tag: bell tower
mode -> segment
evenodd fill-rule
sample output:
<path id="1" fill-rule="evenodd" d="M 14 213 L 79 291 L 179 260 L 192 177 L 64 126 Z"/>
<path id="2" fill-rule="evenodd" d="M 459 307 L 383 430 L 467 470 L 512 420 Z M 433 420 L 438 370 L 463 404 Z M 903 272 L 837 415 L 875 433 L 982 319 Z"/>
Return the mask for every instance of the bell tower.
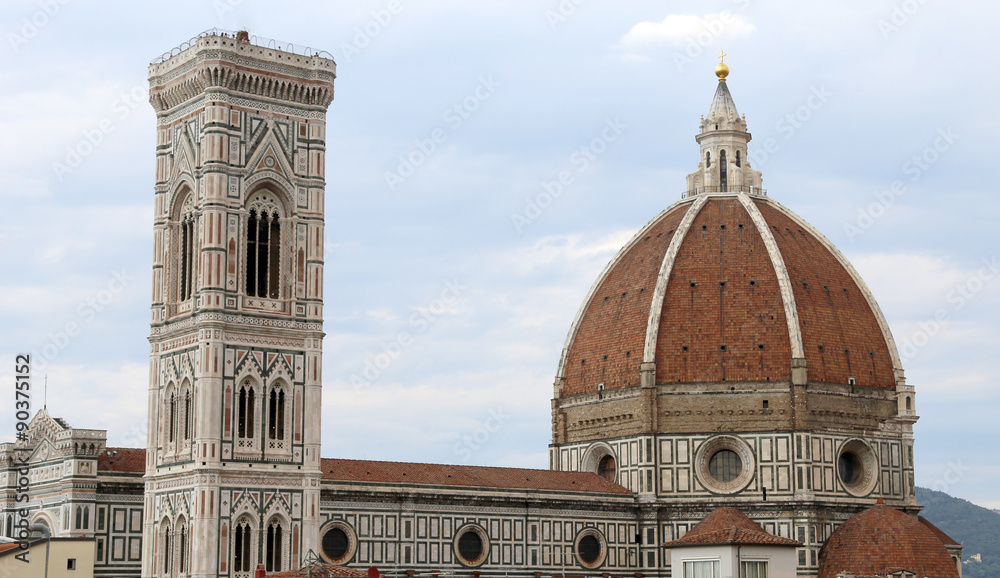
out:
<path id="1" fill-rule="evenodd" d="M 143 564 L 142 576 L 249 577 L 260 563 L 269 573 L 298 568 L 307 551 L 318 551 L 321 423 L 325 117 L 333 96 L 336 65 L 328 54 L 247 35 L 212 30 L 189 41 L 154 61 L 149 67 L 150 101 L 157 114 L 154 222 L 154 243 Z"/>

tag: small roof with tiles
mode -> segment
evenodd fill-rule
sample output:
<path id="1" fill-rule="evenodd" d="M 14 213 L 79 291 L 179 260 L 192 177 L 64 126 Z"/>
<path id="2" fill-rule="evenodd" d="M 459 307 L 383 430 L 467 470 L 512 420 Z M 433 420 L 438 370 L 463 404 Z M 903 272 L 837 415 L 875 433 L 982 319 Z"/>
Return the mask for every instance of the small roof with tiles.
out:
<path id="1" fill-rule="evenodd" d="M 146 450 L 139 448 L 107 448 L 99 453 L 98 458 L 98 472 L 104 472 L 139 473 L 145 473 L 145 462 Z"/>
<path id="2" fill-rule="evenodd" d="M 721 545 L 750 545 L 773 546 L 802 546 L 801 542 L 768 533 L 736 507 L 719 507 L 714 510 L 693 528 L 684 537 L 664 543 L 663 547 L 669 548 L 698 546 Z"/>
<path id="3" fill-rule="evenodd" d="M 338 459 L 322 459 L 323 480 L 350 482 L 421 485 L 520 490 L 543 490 L 632 495 L 629 490 L 592 473 L 493 467 Z"/>
<path id="4" fill-rule="evenodd" d="M 959 578 L 959 573 L 939 534 L 944 534 L 928 522 L 884 504 L 876 504 L 850 518 L 834 532 L 820 550 L 818 578 L 834 578 L 845 573 L 861 576 L 884 575 L 905 571 L 920 577 L 937 578 Z"/>

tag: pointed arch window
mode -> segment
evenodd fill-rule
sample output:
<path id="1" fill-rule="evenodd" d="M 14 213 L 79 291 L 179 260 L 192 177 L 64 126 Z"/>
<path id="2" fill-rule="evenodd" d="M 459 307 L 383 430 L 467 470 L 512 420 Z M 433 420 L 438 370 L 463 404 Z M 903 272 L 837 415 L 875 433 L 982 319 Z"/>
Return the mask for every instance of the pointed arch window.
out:
<path id="1" fill-rule="evenodd" d="M 721 191 L 728 191 L 727 172 L 727 166 L 726 151 L 721 149 L 719 157 L 719 183 Z"/>
<path id="2" fill-rule="evenodd" d="M 189 194 L 182 207 L 177 231 L 178 265 L 178 297 L 181 302 L 188 300 L 193 295 L 195 271 L 195 229 L 196 215 L 194 205 L 193 195 Z"/>
<path id="3" fill-rule="evenodd" d="M 180 525 L 179 562 L 178 567 L 179 573 L 184 574 L 186 571 L 187 565 L 188 549 L 187 528 L 183 521 Z"/>
<path id="4" fill-rule="evenodd" d="M 255 419 L 255 393 L 251 382 L 248 380 L 243 383 L 238 393 L 237 408 L 237 437 L 240 438 L 240 446 L 243 447 L 247 446 L 252 447 L 252 438 L 254 437 Z"/>
<path id="5" fill-rule="evenodd" d="M 171 392 L 169 399 L 168 426 L 168 439 L 171 443 L 176 441 L 176 411 L 177 403 L 175 394 Z"/>
<path id="6" fill-rule="evenodd" d="M 267 529 L 265 549 L 265 572 L 278 572 L 282 571 L 283 544 L 284 537 L 283 532 L 283 528 L 277 520 L 272 520 Z"/>
<path id="7" fill-rule="evenodd" d="M 234 531 L 233 560 L 232 568 L 234 572 L 250 572 L 253 568 L 251 556 L 252 552 L 251 549 L 252 535 L 249 523 L 245 520 L 241 520 L 236 526 Z"/>
<path id="8" fill-rule="evenodd" d="M 162 572 L 165 576 L 169 576 L 172 570 L 172 563 L 173 553 L 171 541 L 171 530 L 168 524 L 164 529 L 163 536 L 162 567 Z"/>
<path id="9" fill-rule="evenodd" d="M 85 506 L 83 508 L 83 512 L 82 529 L 89 529 L 89 507 Z"/>
<path id="10" fill-rule="evenodd" d="M 247 296 L 271 299 L 280 299 L 281 241 L 281 229 L 279 204 L 271 193 L 261 193 L 249 205 L 246 233 L 246 269 L 245 288 Z"/>
<path id="11" fill-rule="evenodd" d="M 190 387 L 185 388 L 184 401 L 184 407 L 183 418 L 184 422 L 183 431 L 183 439 L 188 442 L 192 436 L 191 428 L 192 428 L 193 409 L 191 391 Z"/>
<path id="12" fill-rule="evenodd" d="M 279 385 L 273 388 L 270 393 L 268 401 L 268 436 L 270 440 L 285 440 L 285 403 L 286 395 L 283 387 Z"/>

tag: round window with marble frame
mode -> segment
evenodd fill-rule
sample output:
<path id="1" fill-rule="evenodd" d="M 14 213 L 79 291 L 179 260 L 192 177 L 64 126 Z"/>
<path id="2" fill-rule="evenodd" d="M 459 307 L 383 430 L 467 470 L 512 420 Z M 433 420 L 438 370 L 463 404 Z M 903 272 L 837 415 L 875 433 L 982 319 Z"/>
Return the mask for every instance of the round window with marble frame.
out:
<path id="1" fill-rule="evenodd" d="M 583 529 L 576 537 L 574 541 L 574 552 L 578 563 L 584 568 L 590 570 L 599 568 L 606 562 L 608 549 L 607 541 L 603 534 L 595 528 L 589 527 Z M 589 561 L 585 558 L 585 554 L 589 557 L 590 548 L 587 548 L 587 552 L 584 552 L 584 548 L 580 548 L 582 543 L 585 547 L 590 541 L 590 547 L 594 547 L 592 541 L 596 541 L 598 550 L 596 556 Z"/>
<path id="2" fill-rule="evenodd" d="M 483 564 L 489 558 L 491 546 L 489 537 L 485 529 L 477 524 L 473 523 L 468 523 L 458 528 L 455 533 L 453 541 L 453 550 L 456 560 L 465 567 L 477 567 Z M 479 538 L 481 549 L 478 556 L 474 558 L 468 558 L 463 555 L 461 545 L 462 537 L 471 532 Z"/>
<path id="3" fill-rule="evenodd" d="M 580 471 L 590 472 L 596 474 L 613 483 L 617 483 L 618 465 L 618 457 L 611 446 L 603 442 L 596 442 L 587 448 L 580 463 Z M 610 463 L 606 458 L 611 458 Z"/>
<path id="4" fill-rule="evenodd" d="M 866 497 L 874 490 L 878 480 L 878 461 L 875 453 L 867 443 L 860 439 L 855 438 L 847 441 L 838 449 L 836 467 L 837 477 L 845 491 L 856 497 Z"/>
<path id="5" fill-rule="evenodd" d="M 353 558 L 356 552 L 358 542 L 356 534 L 353 528 L 345 522 L 338 520 L 334 520 L 329 522 L 322 527 L 319 534 L 320 556 L 326 561 L 334 565 L 345 565 Z M 325 543 L 328 534 L 335 531 L 341 531 L 345 537 L 347 542 L 345 551 L 338 557 L 334 557 L 335 552 L 328 552 Z"/>
<path id="6" fill-rule="evenodd" d="M 694 468 L 699 482 L 709 491 L 718 494 L 735 494 L 746 488 L 753 479 L 756 468 L 756 460 L 751 446 L 738 437 L 727 435 L 720 435 L 708 439 L 699 447 L 695 456 Z M 739 459 L 740 470 L 735 476 L 728 480 L 718 479 L 712 472 L 712 458 L 724 450 L 734 453 Z"/>

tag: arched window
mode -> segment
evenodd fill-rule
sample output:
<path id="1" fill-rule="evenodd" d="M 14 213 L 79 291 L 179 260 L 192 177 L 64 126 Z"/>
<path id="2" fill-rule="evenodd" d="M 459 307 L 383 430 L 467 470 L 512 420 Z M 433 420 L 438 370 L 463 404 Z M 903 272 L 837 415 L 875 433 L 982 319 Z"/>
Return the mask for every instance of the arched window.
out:
<path id="1" fill-rule="evenodd" d="M 726 151 L 721 149 L 719 159 L 719 183 L 721 191 L 728 191 L 727 170 Z"/>
<path id="2" fill-rule="evenodd" d="M 253 568 L 251 556 L 252 552 L 251 547 L 252 536 L 249 523 L 245 520 L 238 522 L 234 531 L 233 560 L 232 568 L 234 572 L 250 572 Z"/>
<path id="3" fill-rule="evenodd" d="M 184 410 L 183 421 L 184 419 L 183 436 L 184 440 L 191 440 L 192 403 L 191 400 L 191 393 L 190 388 L 186 388 L 184 396 Z"/>
<path id="4" fill-rule="evenodd" d="M 75 523 L 75 529 L 82 529 L 83 527 L 82 522 L 83 524 L 82 513 L 82 507 L 77 506 L 76 510 Z"/>
<path id="5" fill-rule="evenodd" d="M 599 461 L 597 474 L 611 482 L 615 482 L 616 474 L 616 467 L 615 458 L 611 455 L 606 455 Z"/>
<path id="6" fill-rule="evenodd" d="M 175 426 L 176 422 L 176 396 L 172 391 L 169 397 L 168 428 L 168 438 L 169 442 L 174 442 L 176 439 L 176 430 Z"/>
<path id="7" fill-rule="evenodd" d="M 736 152 L 736 156 L 735 163 L 737 167 L 741 167 L 741 153 L 738 149 Z"/>
<path id="8" fill-rule="evenodd" d="M 171 530 L 169 525 L 165 525 L 163 532 L 162 566 L 162 572 L 165 576 L 169 576 L 172 570 L 172 555 L 173 553 L 171 541 Z"/>
<path id="9" fill-rule="evenodd" d="M 247 380 L 243 384 L 240 389 L 238 394 L 237 413 L 237 437 L 241 439 L 240 446 L 246 445 L 246 440 L 250 440 L 254 437 L 255 411 L 255 396 L 251 381 Z"/>
<path id="10" fill-rule="evenodd" d="M 265 549 L 265 572 L 278 572 L 282 571 L 283 535 L 283 528 L 277 520 L 272 520 L 267 529 Z"/>
<path id="11" fill-rule="evenodd" d="M 910 410 L 912 410 L 912 401 L 911 399 L 908 395 L 905 399 L 905 409 L 909 411 Z"/>
<path id="12" fill-rule="evenodd" d="M 178 567 L 179 573 L 184 574 L 187 568 L 188 548 L 187 528 L 183 519 L 178 523 L 180 532 L 179 541 L 179 562 Z"/>
<path id="13" fill-rule="evenodd" d="M 194 206 L 194 196 L 189 193 L 181 209 L 177 233 L 177 248 L 179 252 L 178 264 L 178 293 L 179 301 L 185 301 L 192 296 L 194 283 L 195 261 L 194 240 L 196 216 Z"/>
<path id="14" fill-rule="evenodd" d="M 277 201 L 270 193 L 263 193 L 255 198 L 250 204 L 246 232 L 246 274 L 245 287 L 247 296 L 274 299 L 280 298 L 280 271 L 281 261 L 280 240 L 281 236 L 280 225 L 280 214 Z"/>
<path id="15" fill-rule="evenodd" d="M 706 151 L 706 154 L 705 167 L 708 168 L 711 166 L 711 155 L 710 151 Z"/>
<path id="16" fill-rule="evenodd" d="M 285 436 L 285 393 L 283 387 L 277 386 L 271 390 L 268 401 L 268 436 L 270 440 L 284 440 Z"/>
<path id="17" fill-rule="evenodd" d="M 83 507 L 83 512 L 82 529 L 89 529 L 89 507 Z"/>

